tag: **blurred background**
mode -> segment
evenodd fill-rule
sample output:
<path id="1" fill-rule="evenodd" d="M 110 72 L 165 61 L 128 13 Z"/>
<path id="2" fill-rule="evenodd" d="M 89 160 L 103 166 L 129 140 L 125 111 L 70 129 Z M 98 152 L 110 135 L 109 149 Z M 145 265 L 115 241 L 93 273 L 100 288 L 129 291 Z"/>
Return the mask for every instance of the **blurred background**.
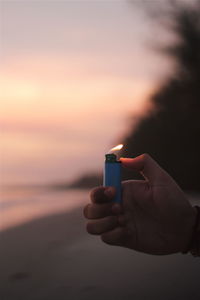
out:
<path id="1" fill-rule="evenodd" d="M 98 238 L 89 237 L 85 232 L 82 208 L 89 200 L 89 189 L 102 183 L 102 172 L 105 153 L 113 146 L 124 143 L 120 156 L 133 157 L 145 152 L 151 154 L 175 179 L 188 194 L 192 203 L 198 203 L 199 194 L 200 143 L 198 139 L 200 132 L 199 112 L 200 44 L 200 4 L 199 0 L 159 1 L 93 0 L 65 1 L 25 0 L 6 1 L 0 0 L 0 89 L 1 113 L 0 124 L 1 132 L 0 145 L 1 151 L 0 174 L 1 193 L 0 212 L 0 247 L 2 263 L 1 282 L 2 299 L 90 299 L 97 298 L 134 299 L 178 299 L 199 299 L 197 264 L 193 258 L 174 255 L 166 258 L 153 257 L 103 245 Z M 123 179 L 137 178 L 139 174 L 133 174 L 124 170 Z M 102 275 L 107 280 L 102 283 Z M 122 259 L 119 265 L 119 255 Z"/>

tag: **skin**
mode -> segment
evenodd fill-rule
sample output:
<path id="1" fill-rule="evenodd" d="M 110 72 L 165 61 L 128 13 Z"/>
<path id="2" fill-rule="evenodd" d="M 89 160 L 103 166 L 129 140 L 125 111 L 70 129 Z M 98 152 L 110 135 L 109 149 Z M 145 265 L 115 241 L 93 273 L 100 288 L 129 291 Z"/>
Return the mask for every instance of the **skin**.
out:
<path id="1" fill-rule="evenodd" d="M 101 236 L 102 241 L 108 244 L 125 247 L 149 254 L 159 255 L 163 255 L 187 251 L 192 238 L 196 217 L 196 210 L 191 206 L 183 192 L 173 179 L 146 153 L 135 158 L 121 158 L 122 166 L 137 171 L 143 175 L 144 180 L 130 180 L 122 183 L 122 205 L 116 204 L 112 202 L 115 192 L 114 187 L 98 187 L 92 190 L 90 195 L 91 201 L 84 209 L 84 214 L 88 221 L 86 226 L 88 233 Z"/>

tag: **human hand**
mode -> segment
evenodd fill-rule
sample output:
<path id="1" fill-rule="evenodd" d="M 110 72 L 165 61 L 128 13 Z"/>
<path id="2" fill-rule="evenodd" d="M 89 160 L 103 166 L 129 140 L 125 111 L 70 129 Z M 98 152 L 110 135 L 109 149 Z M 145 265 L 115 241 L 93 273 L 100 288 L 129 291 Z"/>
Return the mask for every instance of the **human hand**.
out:
<path id="1" fill-rule="evenodd" d="M 123 201 L 121 206 L 112 202 L 114 195 L 114 188 L 110 187 L 109 188 L 101 187 L 95 188 L 91 193 L 91 199 L 92 203 L 86 206 L 84 210 L 84 214 L 86 218 L 90 219 L 86 226 L 89 233 L 101 235 L 102 240 L 106 243 L 129 248 L 142 252 L 158 255 L 168 254 L 185 251 L 189 245 L 191 240 L 196 217 L 196 210 L 191 206 L 183 192 L 172 178 L 146 153 L 133 159 L 127 158 L 122 158 L 121 161 L 123 166 L 140 172 L 143 176 L 145 180 L 133 180 L 122 182 L 123 192 Z"/>

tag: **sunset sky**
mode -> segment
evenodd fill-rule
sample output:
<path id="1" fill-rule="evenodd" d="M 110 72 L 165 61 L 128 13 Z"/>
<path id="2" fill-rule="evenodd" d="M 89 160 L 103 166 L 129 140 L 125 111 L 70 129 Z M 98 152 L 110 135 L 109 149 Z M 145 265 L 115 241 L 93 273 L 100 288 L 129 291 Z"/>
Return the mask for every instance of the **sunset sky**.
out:
<path id="1" fill-rule="evenodd" d="M 6 184 L 43 183 L 64 180 L 68 181 L 85 172 L 102 169 L 105 152 L 117 143 L 128 128 L 128 121 L 132 115 L 136 117 L 144 111 L 148 103 L 148 97 L 157 85 L 158 81 L 168 74 L 170 67 L 169 62 L 151 48 L 152 41 L 156 42 L 159 29 L 142 10 L 126 1 L 28 1 L 0 1 L 1 19 L 0 23 L 1 53 L 0 69 L 1 91 L 1 116 L 0 120 L 1 132 L 1 151 L 2 155 L 1 172 L 2 182 Z"/>

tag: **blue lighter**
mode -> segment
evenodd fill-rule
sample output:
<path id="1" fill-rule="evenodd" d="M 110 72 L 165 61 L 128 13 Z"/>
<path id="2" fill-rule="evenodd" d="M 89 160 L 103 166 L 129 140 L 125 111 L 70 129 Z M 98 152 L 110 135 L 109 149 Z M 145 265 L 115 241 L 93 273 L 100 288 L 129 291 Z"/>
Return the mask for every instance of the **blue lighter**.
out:
<path id="1" fill-rule="evenodd" d="M 118 160 L 116 155 L 112 153 L 113 154 L 106 154 L 105 157 L 104 177 L 103 185 L 106 186 L 111 186 L 115 187 L 116 191 L 115 197 L 113 201 L 113 202 L 120 203 L 121 203 L 122 199 L 121 194 L 121 162 Z"/>

